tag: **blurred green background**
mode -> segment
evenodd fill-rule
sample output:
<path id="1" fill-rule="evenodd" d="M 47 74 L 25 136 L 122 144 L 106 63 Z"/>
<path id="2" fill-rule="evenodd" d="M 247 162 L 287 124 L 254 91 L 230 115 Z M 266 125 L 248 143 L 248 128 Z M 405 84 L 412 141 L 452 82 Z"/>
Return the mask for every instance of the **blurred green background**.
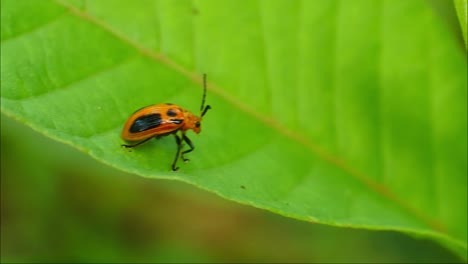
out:
<path id="1" fill-rule="evenodd" d="M 382 232 L 332 227 L 304 222 L 279 216 L 272 213 L 226 201 L 214 195 L 180 182 L 142 178 L 120 172 L 95 161 L 83 153 L 38 134 L 27 127 L 2 115 L 1 132 L 1 262 L 8 262 L 249 262 L 404 262 L 408 263 L 423 262 L 461 262 L 456 256 L 429 240 L 414 238 L 395 232 Z"/>

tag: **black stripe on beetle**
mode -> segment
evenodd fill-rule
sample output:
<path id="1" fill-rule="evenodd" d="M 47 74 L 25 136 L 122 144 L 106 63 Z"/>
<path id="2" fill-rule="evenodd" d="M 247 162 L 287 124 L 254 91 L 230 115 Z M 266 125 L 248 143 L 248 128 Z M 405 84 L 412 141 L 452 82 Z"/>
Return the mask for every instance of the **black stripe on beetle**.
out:
<path id="1" fill-rule="evenodd" d="M 170 122 L 174 124 L 181 124 L 183 121 L 183 119 L 170 119 Z"/>
<path id="2" fill-rule="evenodd" d="M 173 109 L 171 107 L 166 113 L 169 117 L 173 117 L 177 116 L 177 112 Z"/>
<path id="3" fill-rule="evenodd" d="M 150 129 L 155 128 L 162 124 L 163 120 L 162 122 L 161 116 L 158 112 L 154 114 L 145 115 L 140 117 L 139 117 L 134 121 L 129 130 L 130 133 L 136 133 L 144 131 Z"/>

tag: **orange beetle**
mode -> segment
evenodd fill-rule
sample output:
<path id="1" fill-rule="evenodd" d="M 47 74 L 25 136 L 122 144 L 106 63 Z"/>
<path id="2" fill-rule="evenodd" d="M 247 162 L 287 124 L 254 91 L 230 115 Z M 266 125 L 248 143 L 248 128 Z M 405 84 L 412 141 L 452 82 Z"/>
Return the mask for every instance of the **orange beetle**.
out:
<path id="1" fill-rule="evenodd" d="M 137 142 L 131 145 L 125 144 L 121 146 L 128 148 L 132 148 L 142 144 L 153 138 L 157 139 L 172 134 L 174 135 L 177 145 L 177 150 L 176 155 L 172 164 L 172 170 L 175 171 L 179 169 L 176 165 L 180 154 L 185 163 L 189 161 L 184 155 L 194 150 L 194 146 L 191 141 L 186 135 L 186 131 L 192 129 L 196 134 L 200 133 L 202 118 L 211 107 L 208 104 L 205 108 L 206 88 L 206 74 L 203 75 L 204 90 L 202 100 L 200 117 L 195 116 L 194 114 L 174 104 L 169 103 L 146 106 L 138 110 L 131 115 L 126 122 L 122 131 L 121 135 L 124 140 L 128 142 Z M 189 145 L 190 149 L 181 152 L 183 140 Z M 181 132 L 181 136 L 177 135 L 178 130 Z"/>

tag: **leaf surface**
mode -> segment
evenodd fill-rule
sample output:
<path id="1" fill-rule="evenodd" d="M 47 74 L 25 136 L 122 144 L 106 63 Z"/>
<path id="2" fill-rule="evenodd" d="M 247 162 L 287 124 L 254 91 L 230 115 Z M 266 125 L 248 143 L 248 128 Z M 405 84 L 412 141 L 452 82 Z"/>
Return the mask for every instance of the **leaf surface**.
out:
<path id="1" fill-rule="evenodd" d="M 1 18 L 1 112 L 24 122 L 36 130 L 84 151 L 106 164 L 146 177 L 180 180 L 216 193 L 225 198 L 302 220 L 342 226 L 401 231 L 434 239 L 466 259 L 467 241 L 467 100 L 466 61 L 453 36 L 424 0 L 358 1 L 140 1 L 23 1 L 2 1 Z M 120 133 L 126 119 L 137 109 L 150 104 L 172 102 L 198 114 L 201 95 L 201 73 L 207 73 L 209 82 L 207 101 L 213 108 L 204 118 L 200 136 L 188 133 L 196 148 L 189 163 L 181 164 L 178 172 L 169 171 L 175 150 L 175 141 L 170 137 L 151 141 L 131 151 L 120 148 Z"/>

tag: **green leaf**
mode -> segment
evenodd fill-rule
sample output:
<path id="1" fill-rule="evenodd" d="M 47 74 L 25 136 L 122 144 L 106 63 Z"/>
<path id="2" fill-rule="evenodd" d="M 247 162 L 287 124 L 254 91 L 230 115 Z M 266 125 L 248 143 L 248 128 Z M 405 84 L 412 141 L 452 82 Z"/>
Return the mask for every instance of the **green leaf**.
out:
<path id="1" fill-rule="evenodd" d="M 467 50 L 468 50 L 468 39 L 467 35 L 468 19 L 468 0 L 454 0 L 454 5 L 457 12 L 460 23 L 463 36 Z"/>
<path id="2" fill-rule="evenodd" d="M 41 133 L 71 145 L 112 166 L 146 177 L 184 181 L 232 200 L 302 220 L 340 226 L 399 231 L 435 240 L 467 260 L 467 90 L 465 53 L 461 53 L 453 35 L 425 0 L 287 1 L 272 0 L 258 1 L 25 1 L 1 1 L 1 108 L 3 113 L 22 121 Z M 188 133 L 196 148 L 187 164 L 180 163 L 180 171 L 172 172 L 170 167 L 175 151 L 175 141 L 170 137 L 151 141 L 131 151 L 122 149 L 120 135 L 124 122 L 136 109 L 150 104 L 174 102 L 198 114 L 201 95 L 201 73 L 207 73 L 209 82 L 207 101 L 213 108 L 203 120 L 203 132 L 198 136 Z"/>

